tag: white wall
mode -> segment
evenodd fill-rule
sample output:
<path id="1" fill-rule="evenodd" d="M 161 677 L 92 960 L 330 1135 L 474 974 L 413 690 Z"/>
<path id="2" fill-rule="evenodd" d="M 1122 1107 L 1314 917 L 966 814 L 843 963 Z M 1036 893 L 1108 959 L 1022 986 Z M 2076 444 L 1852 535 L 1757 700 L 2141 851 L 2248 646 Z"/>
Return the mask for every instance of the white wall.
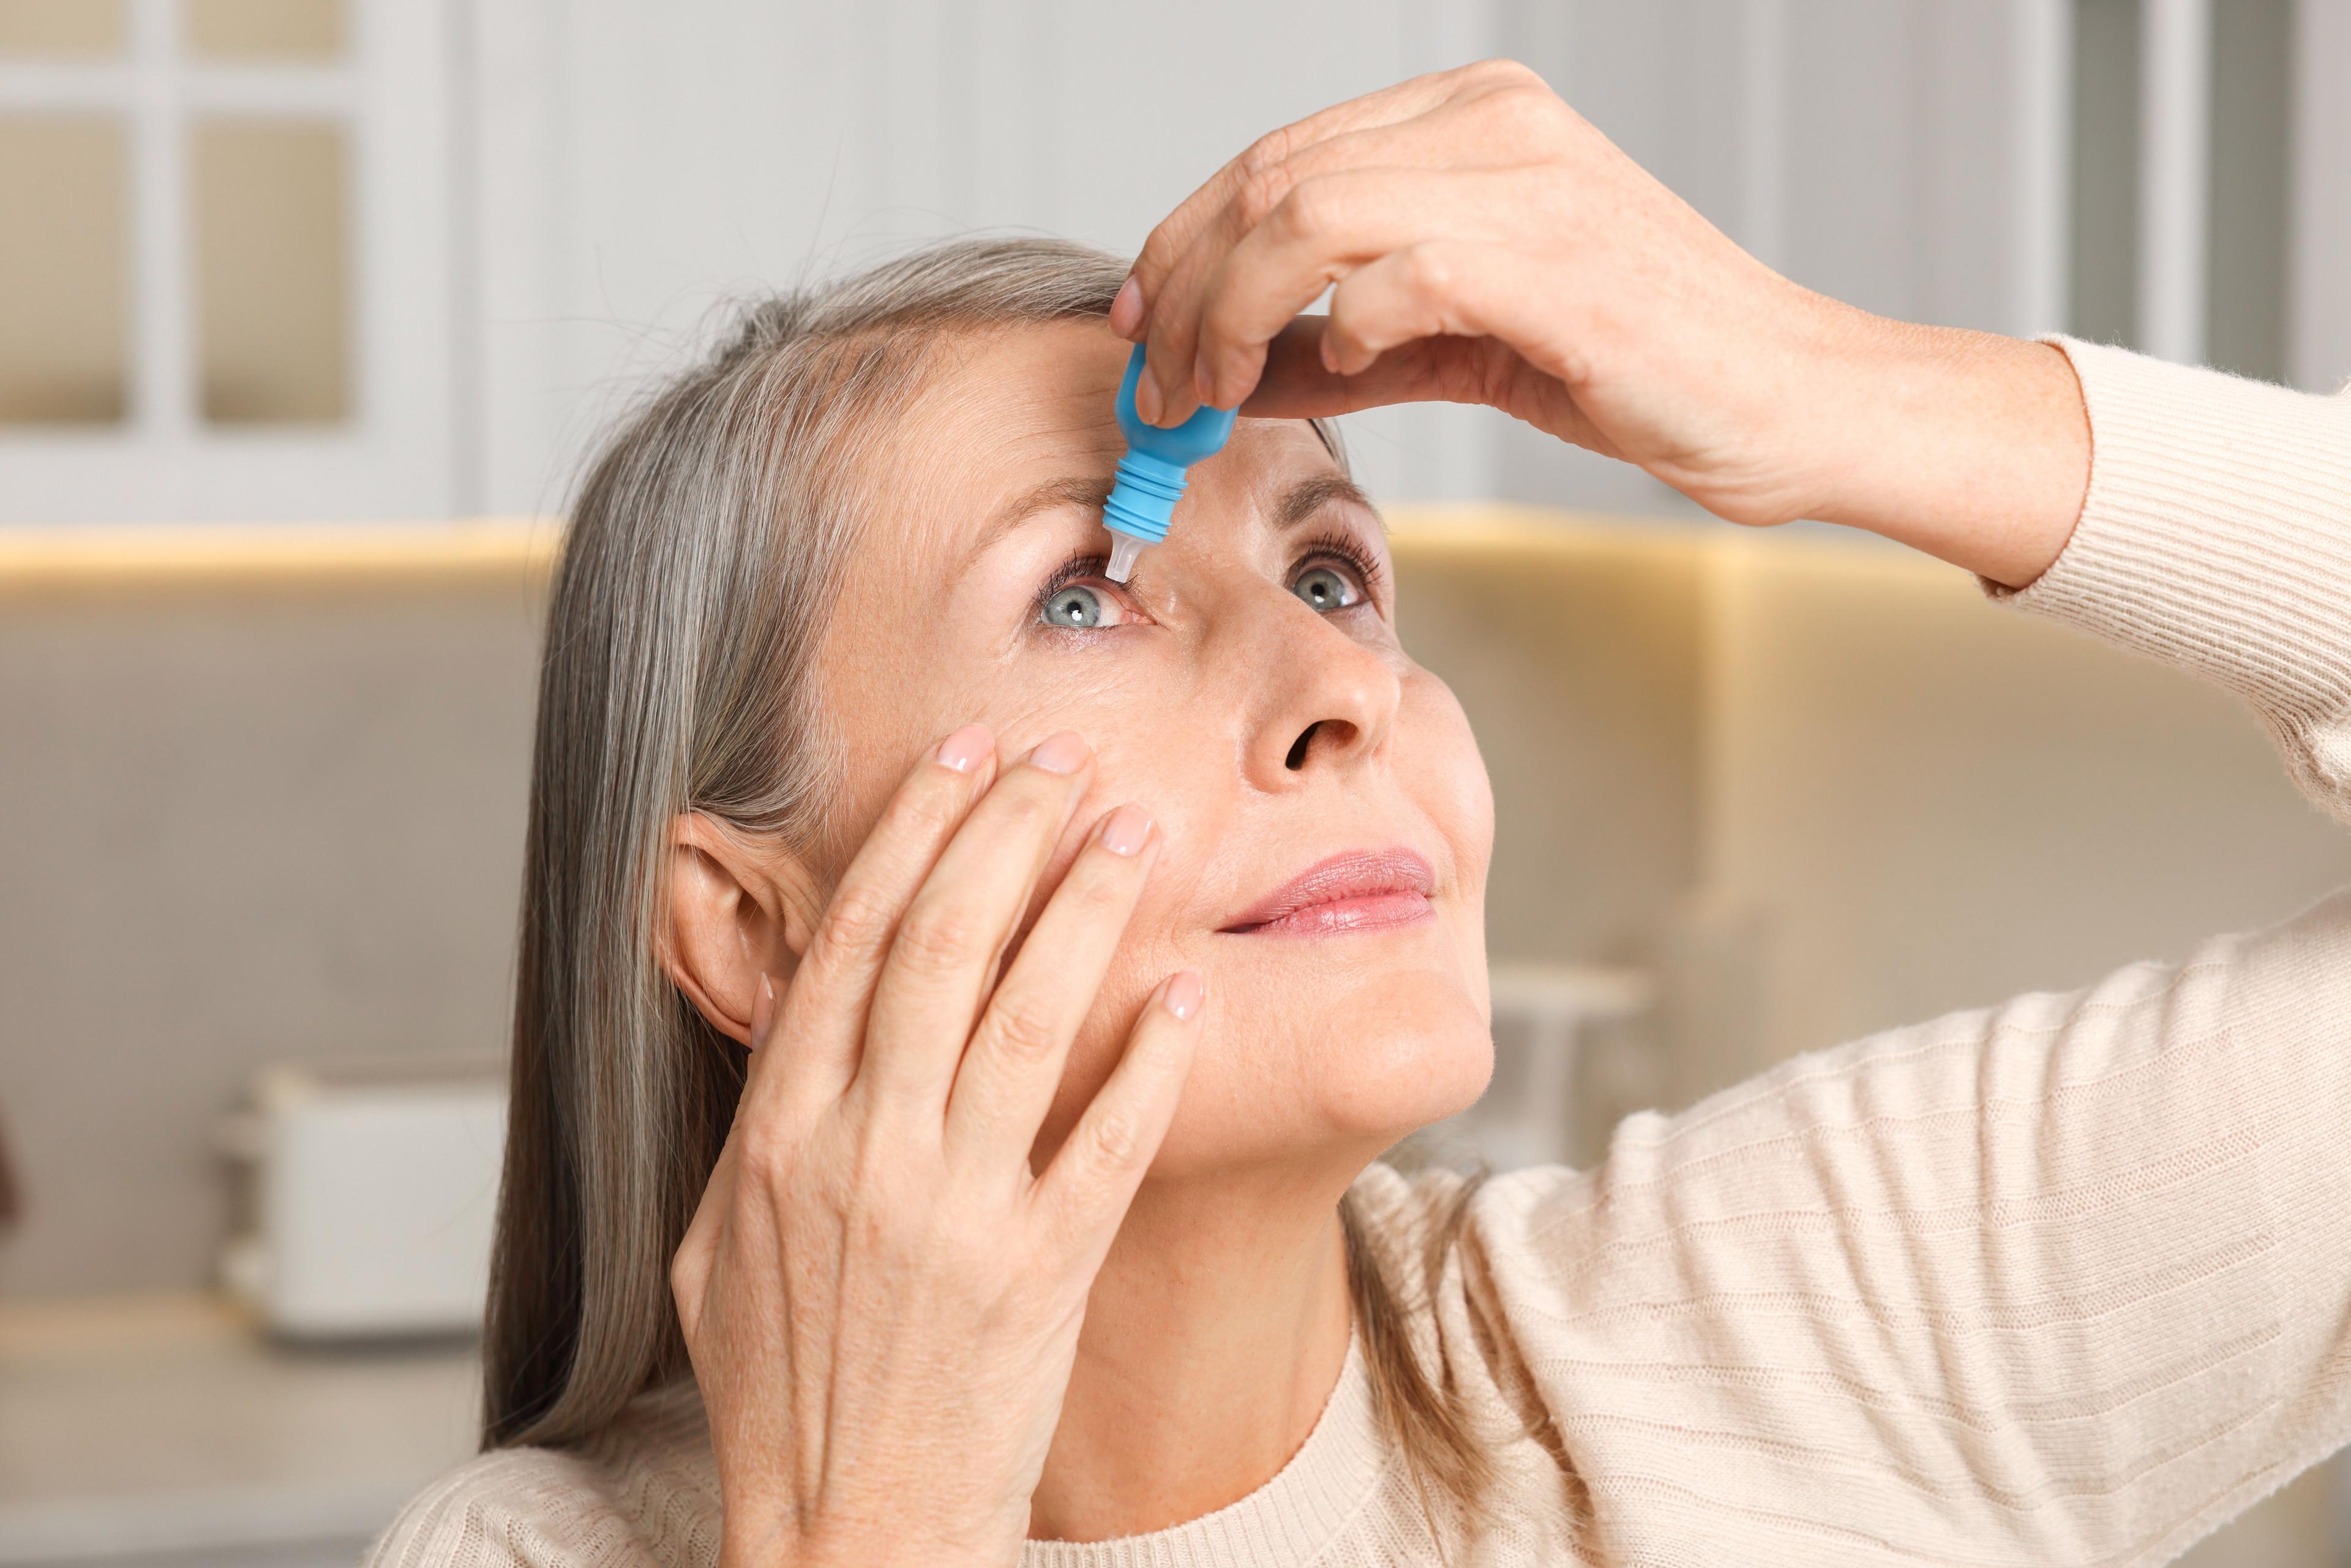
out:
<path id="1" fill-rule="evenodd" d="M 1210 0 L 1181 13 L 1046 0 L 908 0 L 855 7 L 737 0 L 653 7 L 622 0 L 513 0 L 481 10 L 479 47 L 484 155 L 480 193 L 488 442 L 482 504 L 495 511 L 549 503 L 578 444 L 643 369 L 665 362 L 716 299 L 875 256 L 896 242 L 982 227 L 1059 232 L 1128 253 L 1175 203 L 1256 135 L 1282 121 L 1412 74 L 1492 52 L 1481 6 L 1429 0 L 1311 0 L 1276 5 Z M 1375 421 L 1357 440 L 1375 480 L 1400 493 L 1482 493 L 1488 474 L 1461 463 L 1453 410 Z"/>
<path id="2" fill-rule="evenodd" d="M 1415 73 L 1500 53 L 1531 62 L 1598 125 L 1737 239 L 1802 283 L 1896 316 L 2025 333 L 2060 325 L 2065 270 L 2072 0 L 1197 0 L 1179 12 L 1097 0 L 374 0 L 366 79 L 390 106 L 371 131 L 365 232 L 370 365 L 410 369 L 369 382 L 370 431 L 407 421 L 431 438 L 384 444 L 374 470 L 313 475 L 316 440 L 223 448 L 229 470 L 208 486 L 182 473 L 170 444 L 17 437 L 0 453 L 0 518 L 37 521 L 539 510 L 556 505 L 587 441 L 647 373 L 680 355 L 716 300 L 865 261 L 906 240 L 985 227 L 1066 233 L 1122 252 L 1222 161 L 1271 126 Z M 2298 0 L 2292 372 L 2302 384 L 2331 387 L 2351 373 L 2351 0 Z M 1693 510 L 1648 478 L 1472 409 L 1384 410 L 1351 422 L 1357 457 L 1374 489 L 1394 498 L 1493 497 L 1631 511 Z M 166 353 L 148 379 L 177 385 Z"/>
<path id="3" fill-rule="evenodd" d="M 2059 104 L 2062 1 L 1804 0 L 1203 0 L 1182 12 L 1050 0 L 896 0 L 859 7 L 748 0 L 650 6 L 625 0 L 501 0 L 478 11 L 475 68 L 483 152 L 477 193 L 485 357 L 486 453 L 478 504 L 488 510 L 532 509 L 553 502 L 581 441 L 644 371 L 671 358 L 716 298 L 867 257 L 904 240 L 983 226 L 1044 229 L 1131 252 L 1160 215 L 1253 137 L 1284 120 L 1416 72 L 1500 52 L 1528 60 L 1614 138 L 1735 236 L 1800 280 L 1874 308 L 1938 321 L 2022 331 L 2053 327 L 2062 283 Z M 1654 481 L 1468 409 L 1387 411 L 1353 422 L 1353 449 L 1375 488 L 1395 497 L 1492 496 L 1655 512 L 1689 509 Z"/>
<path id="4" fill-rule="evenodd" d="M 2295 385 L 2330 392 L 2351 380 L 2351 0 L 2298 0 L 2295 53 L 2299 75 L 2296 92 L 2290 250 L 2288 371 Z"/>

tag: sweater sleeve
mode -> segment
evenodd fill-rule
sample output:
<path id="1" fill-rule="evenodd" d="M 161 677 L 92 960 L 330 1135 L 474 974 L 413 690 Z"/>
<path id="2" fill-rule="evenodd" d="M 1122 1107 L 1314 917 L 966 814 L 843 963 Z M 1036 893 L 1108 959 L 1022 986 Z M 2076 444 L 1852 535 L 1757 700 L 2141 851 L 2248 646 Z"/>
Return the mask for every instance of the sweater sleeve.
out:
<path id="1" fill-rule="evenodd" d="M 1504 1343 L 1553 1428 L 1548 1439 L 1578 1482 L 1591 1555 L 1606 1563 L 2158 1564 L 2351 1437 L 2351 893 L 2265 933 L 2212 940 L 2181 966 L 2134 965 L 2074 995 L 2033 995 L 1799 1058 L 1678 1115 L 1631 1117 L 1594 1172 L 1525 1171 L 1493 1181 L 1473 1204 L 1466 1254 L 1438 1313 L 1452 1344 Z M 2351 819 L 2351 399 L 2316 398 L 2068 341 L 2091 410 L 2095 467 L 2083 519 L 2062 558 L 2013 603 L 2212 677 L 2246 696 L 2275 736 L 2295 779 L 2323 807 Z"/>
<path id="2" fill-rule="evenodd" d="M 2093 431 L 2093 471 L 2082 517 L 2070 544 L 2039 581 L 2016 593 L 1992 587 L 1993 597 L 2212 679 L 2244 697 L 2271 730 L 2299 788 L 2339 819 L 2351 822 L 2351 389 L 2326 398 L 2060 338 L 2081 382 Z"/>

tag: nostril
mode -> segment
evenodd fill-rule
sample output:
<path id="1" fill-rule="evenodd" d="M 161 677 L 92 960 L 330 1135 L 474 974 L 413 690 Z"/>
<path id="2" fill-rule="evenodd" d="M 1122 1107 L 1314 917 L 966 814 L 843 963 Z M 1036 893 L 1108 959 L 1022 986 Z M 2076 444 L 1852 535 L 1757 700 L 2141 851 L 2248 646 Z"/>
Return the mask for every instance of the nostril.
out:
<path id="1" fill-rule="evenodd" d="M 1293 771 L 1301 769 L 1305 763 L 1312 739 L 1321 726 L 1321 720 L 1308 726 L 1297 737 L 1285 758 L 1285 765 L 1288 769 Z"/>

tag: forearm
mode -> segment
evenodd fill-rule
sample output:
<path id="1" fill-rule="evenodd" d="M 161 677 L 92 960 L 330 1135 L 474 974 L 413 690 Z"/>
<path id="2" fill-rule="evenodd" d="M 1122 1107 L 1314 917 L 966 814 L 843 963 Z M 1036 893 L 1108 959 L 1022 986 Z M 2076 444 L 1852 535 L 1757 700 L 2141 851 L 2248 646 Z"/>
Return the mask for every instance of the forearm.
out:
<path id="1" fill-rule="evenodd" d="M 1820 299 L 1819 403 L 1804 416 L 1814 434 L 1818 517 L 1880 534 L 2013 589 L 2036 580 L 2064 550 L 2082 510 L 2091 466 L 2091 431 L 2081 389 L 2064 353 L 2054 346 L 1991 334 L 1903 323 Z"/>

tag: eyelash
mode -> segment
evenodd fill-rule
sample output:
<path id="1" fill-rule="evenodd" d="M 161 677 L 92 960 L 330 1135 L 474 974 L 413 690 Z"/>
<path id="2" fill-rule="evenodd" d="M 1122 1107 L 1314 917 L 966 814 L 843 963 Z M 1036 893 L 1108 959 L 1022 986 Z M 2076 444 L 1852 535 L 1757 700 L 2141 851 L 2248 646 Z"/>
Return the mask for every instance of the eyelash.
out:
<path id="1" fill-rule="evenodd" d="M 1332 530 L 1311 538 L 1292 570 L 1293 574 L 1314 561 L 1317 557 L 1336 559 L 1353 570 L 1364 589 L 1365 605 L 1376 604 L 1385 580 L 1379 565 L 1371 553 L 1353 535 L 1338 530 Z"/>
<path id="2" fill-rule="evenodd" d="M 1038 591 L 1033 607 L 1033 619 L 1041 620 L 1055 597 L 1071 583 L 1092 579 L 1102 579 L 1109 565 L 1107 555 L 1092 554 L 1071 559 L 1054 571 Z"/>
<path id="3" fill-rule="evenodd" d="M 1311 538 L 1290 570 L 1293 575 L 1319 559 L 1336 559 L 1352 570 L 1364 589 L 1365 605 L 1375 604 L 1385 580 L 1377 561 L 1358 540 L 1343 531 L 1332 530 Z M 1071 559 L 1052 573 L 1037 592 L 1033 608 L 1037 618 L 1041 619 L 1056 596 L 1073 582 L 1102 579 L 1109 561 L 1104 554 L 1090 554 Z M 1113 593 L 1121 591 L 1104 581 Z"/>

